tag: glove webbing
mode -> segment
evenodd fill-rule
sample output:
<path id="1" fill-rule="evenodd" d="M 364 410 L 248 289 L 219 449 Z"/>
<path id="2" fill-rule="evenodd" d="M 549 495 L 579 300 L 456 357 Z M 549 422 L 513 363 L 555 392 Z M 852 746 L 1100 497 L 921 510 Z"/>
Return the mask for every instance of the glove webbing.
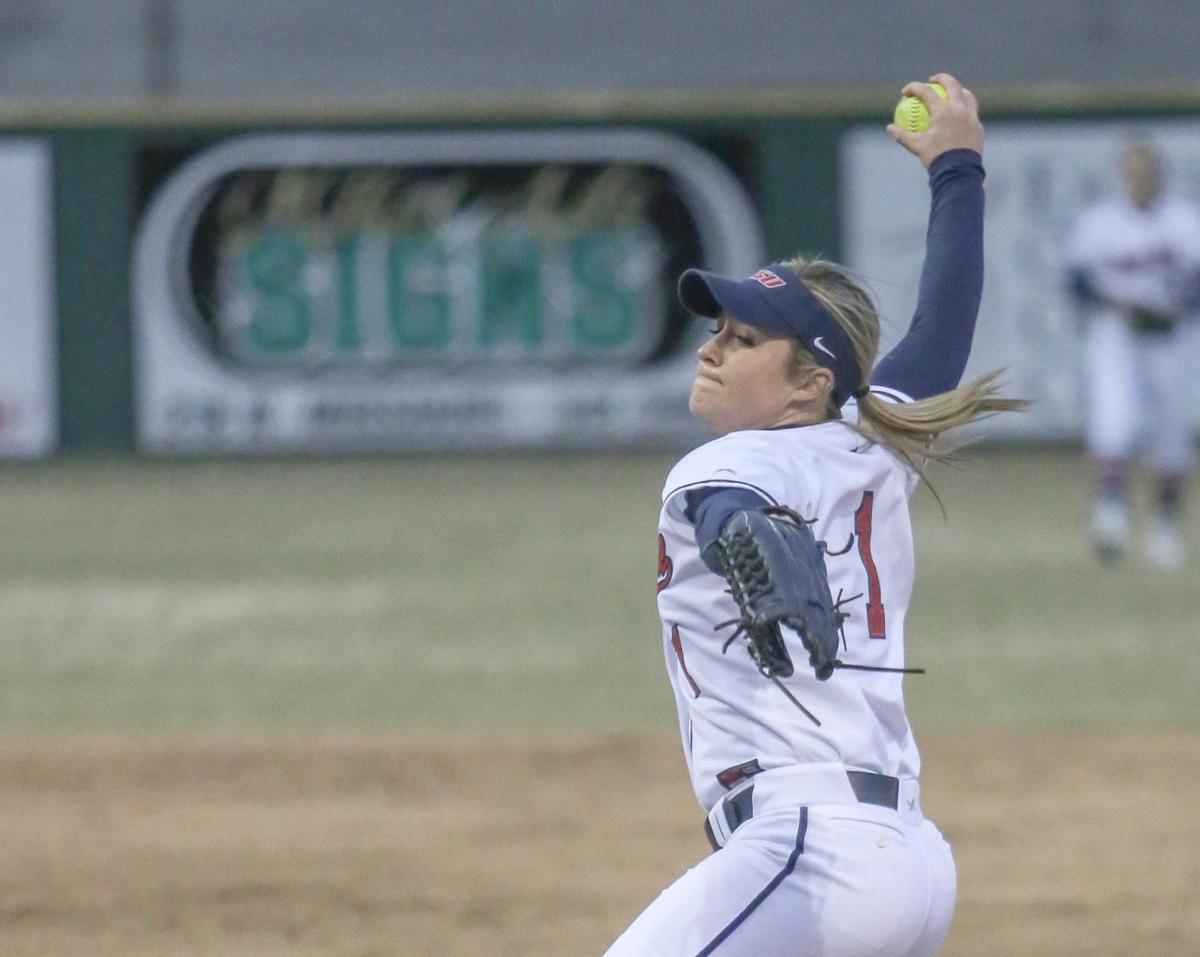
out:
<path id="1" fill-rule="evenodd" d="M 747 599 L 752 604 L 759 602 L 771 587 L 770 572 L 753 536 L 748 533 L 736 533 L 729 538 L 723 557 L 732 587 L 726 590 L 741 607 Z M 795 671 L 780 632 L 779 641 L 769 643 L 750 641 L 748 649 L 760 672 L 777 686 L 802 713 L 820 727 L 821 721 L 783 685 L 780 678 L 790 677 Z M 835 657 L 824 674 L 817 673 L 818 680 L 825 680 L 836 670 L 908 674 L 925 674 L 925 668 L 896 668 L 850 663 Z M 838 628 L 844 648 L 846 641 L 843 624 L 849 613 L 839 611 L 843 605 L 860 598 L 861 594 L 843 598 L 841 591 L 832 607 L 839 620 Z M 723 644 L 721 653 L 725 654 L 733 641 L 747 632 L 741 617 L 715 625 L 715 631 L 736 624 L 735 630 Z M 777 506 L 765 511 L 785 515 L 797 523 L 810 524 L 815 520 L 806 520 L 793 510 L 783 506 Z M 816 543 L 825 555 L 844 555 L 854 543 L 852 535 L 846 546 L 834 553 L 823 540 Z M 806 627 L 806 621 L 792 619 L 781 622 L 799 631 Z"/>

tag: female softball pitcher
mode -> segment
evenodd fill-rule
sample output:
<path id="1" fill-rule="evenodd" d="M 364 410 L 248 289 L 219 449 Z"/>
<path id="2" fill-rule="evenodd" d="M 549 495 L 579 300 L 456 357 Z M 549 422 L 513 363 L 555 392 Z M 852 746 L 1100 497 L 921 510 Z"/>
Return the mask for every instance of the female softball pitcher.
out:
<path id="1" fill-rule="evenodd" d="M 982 130 L 974 97 L 952 75 L 938 74 L 947 102 L 923 83 L 904 88 L 927 103 L 933 121 L 916 135 L 890 125 L 887 132 L 928 167 L 932 202 L 917 310 L 903 341 L 876 366 L 880 322 L 870 298 L 846 270 L 828 261 L 799 259 L 775 263 L 742 280 L 689 269 L 679 280 L 679 297 L 688 311 L 713 321 L 712 335 L 701 347 L 689 407 L 718 437 L 683 457 L 666 478 L 659 528 L 658 600 L 668 671 L 675 694 L 687 766 L 715 851 L 668 887 L 611 946 L 607 957 L 795 957 L 934 954 L 948 930 L 955 901 L 955 871 L 950 848 L 920 810 L 919 759 L 903 704 L 904 624 L 915 569 L 908 504 L 931 440 L 944 430 L 1019 404 L 995 396 L 994 373 L 958 388 L 968 355 L 982 288 Z M 779 570 L 808 572 L 798 542 L 804 529 L 835 602 L 833 637 L 821 640 L 786 618 L 781 662 L 748 653 L 744 596 L 756 587 L 764 601 L 786 604 L 797 577 Z M 812 667 L 791 667 L 790 658 L 806 650 Z"/>

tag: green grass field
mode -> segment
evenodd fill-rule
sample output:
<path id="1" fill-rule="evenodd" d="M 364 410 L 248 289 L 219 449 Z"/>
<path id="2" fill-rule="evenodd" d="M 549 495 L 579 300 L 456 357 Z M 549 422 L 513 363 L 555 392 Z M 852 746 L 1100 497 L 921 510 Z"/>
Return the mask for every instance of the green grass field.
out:
<path id="1" fill-rule="evenodd" d="M 231 955 L 464 957 L 600 954 L 649 899 L 706 851 L 679 750 L 654 605 L 657 499 L 670 456 L 603 456 L 196 462 L 71 461 L 0 468 L 0 846 L 0 951 L 7 956 L 190 957 Z M 925 490 L 914 501 L 919 578 L 908 630 L 909 661 L 930 671 L 905 683 L 925 764 L 923 806 L 955 846 L 960 892 L 946 957 L 986 954 L 1197 954 L 1200 942 L 1195 829 L 1188 795 L 1198 777 L 1197 534 L 1190 566 L 1170 576 L 1151 573 L 1135 555 L 1122 570 L 1097 567 L 1086 549 L 1087 465 L 1072 452 L 980 452 L 960 469 L 931 471 L 948 516 Z"/>
<path id="2" fill-rule="evenodd" d="M 654 601 L 655 527 L 660 487 L 671 456 L 635 455 L 400 458 L 340 461 L 142 462 L 86 459 L 0 468 L 0 730 L 248 731 L 431 726 L 482 727 L 669 728 L 675 718 L 663 669 Z M 1199 720 L 1200 542 L 1192 522 L 1190 563 L 1170 576 L 1150 571 L 1135 554 L 1121 570 L 1098 567 L 1086 549 L 1087 466 L 1076 452 L 978 451 L 958 469 L 935 467 L 930 475 L 946 506 L 946 518 L 926 490 L 914 499 L 919 575 L 908 629 L 909 660 L 930 672 L 905 684 L 916 726 L 1196 725 Z"/>

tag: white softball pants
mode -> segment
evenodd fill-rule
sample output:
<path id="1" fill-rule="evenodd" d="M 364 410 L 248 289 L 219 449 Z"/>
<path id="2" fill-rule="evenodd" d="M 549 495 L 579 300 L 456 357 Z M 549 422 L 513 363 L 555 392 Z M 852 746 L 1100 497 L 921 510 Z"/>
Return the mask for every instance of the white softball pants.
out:
<path id="1" fill-rule="evenodd" d="M 1083 346 L 1084 394 L 1087 401 L 1086 433 L 1088 449 L 1093 458 L 1127 460 L 1140 451 L 1145 453 L 1149 466 L 1158 474 L 1177 475 L 1188 473 L 1192 462 L 1191 408 L 1192 386 L 1190 344 L 1181 330 L 1159 335 L 1137 335 L 1119 315 L 1105 312 L 1094 315 L 1086 328 Z"/>
<path id="2" fill-rule="evenodd" d="M 902 813 L 883 807 L 854 803 L 781 807 L 758 813 L 735 830 L 725 846 L 699 863 L 662 892 L 607 951 L 606 957 L 920 957 L 935 954 L 949 929 L 956 896 L 956 874 L 950 848 L 932 822 L 922 819 L 919 811 Z"/>

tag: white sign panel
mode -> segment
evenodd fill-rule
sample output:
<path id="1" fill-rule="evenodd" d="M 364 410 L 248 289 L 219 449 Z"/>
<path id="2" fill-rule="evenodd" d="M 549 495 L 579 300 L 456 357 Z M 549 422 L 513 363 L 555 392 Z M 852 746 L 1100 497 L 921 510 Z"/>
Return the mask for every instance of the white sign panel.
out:
<path id="1" fill-rule="evenodd" d="M 1075 439 L 1081 435 L 1083 420 L 1079 376 L 1080 341 L 1076 314 L 1066 291 L 1063 240 L 1076 216 L 1091 202 L 1118 191 L 1117 162 L 1122 147 L 1133 136 L 1151 138 L 1167 159 L 1169 188 L 1200 202 L 1200 122 L 998 123 L 987 126 L 984 157 L 986 171 L 985 289 L 967 377 L 1005 366 L 1007 393 L 1035 400 L 1031 412 L 996 417 L 981 426 L 990 434 L 1039 439 Z M 845 261 L 868 281 L 885 319 L 884 350 L 904 332 L 916 302 L 929 206 L 926 171 L 877 128 L 853 130 L 842 142 L 842 200 Z M 1193 348 L 1200 347 L 1197 323 L 1185 325 Z M 1193 401 L 1200 423 L 1200 389 L 1188 401 Z"/>
<path id="2" fill-rule="evenodd" d="M 687 321 L 670 285 L 683 267 L 700 264 L 722 272 L 751 272 L 763 257 L 760 227 L 750 198 L 729 169 L 687 140 L 646 130 L 558 132 L 503 131 L 402 134 L 263 135 L 233 139 L 193 157 L 161 187 L 139 227 L 134 268 L 136 409 L 138 446 L 148 452 L 339 451 L 386 449 L 557 447 L 677 443 L 701 437 L 686 405 L 702 324 Z"/>
<path id="3" fill-rule="evenodd" d="M 27 457 L 47 454 L 57 446 L 57 402 L 53 292 L 53 220 L 50 146 L 41 140 L 0 139 L 0 327 L 4 331 L 0 344 L 0 456 Z"/>

